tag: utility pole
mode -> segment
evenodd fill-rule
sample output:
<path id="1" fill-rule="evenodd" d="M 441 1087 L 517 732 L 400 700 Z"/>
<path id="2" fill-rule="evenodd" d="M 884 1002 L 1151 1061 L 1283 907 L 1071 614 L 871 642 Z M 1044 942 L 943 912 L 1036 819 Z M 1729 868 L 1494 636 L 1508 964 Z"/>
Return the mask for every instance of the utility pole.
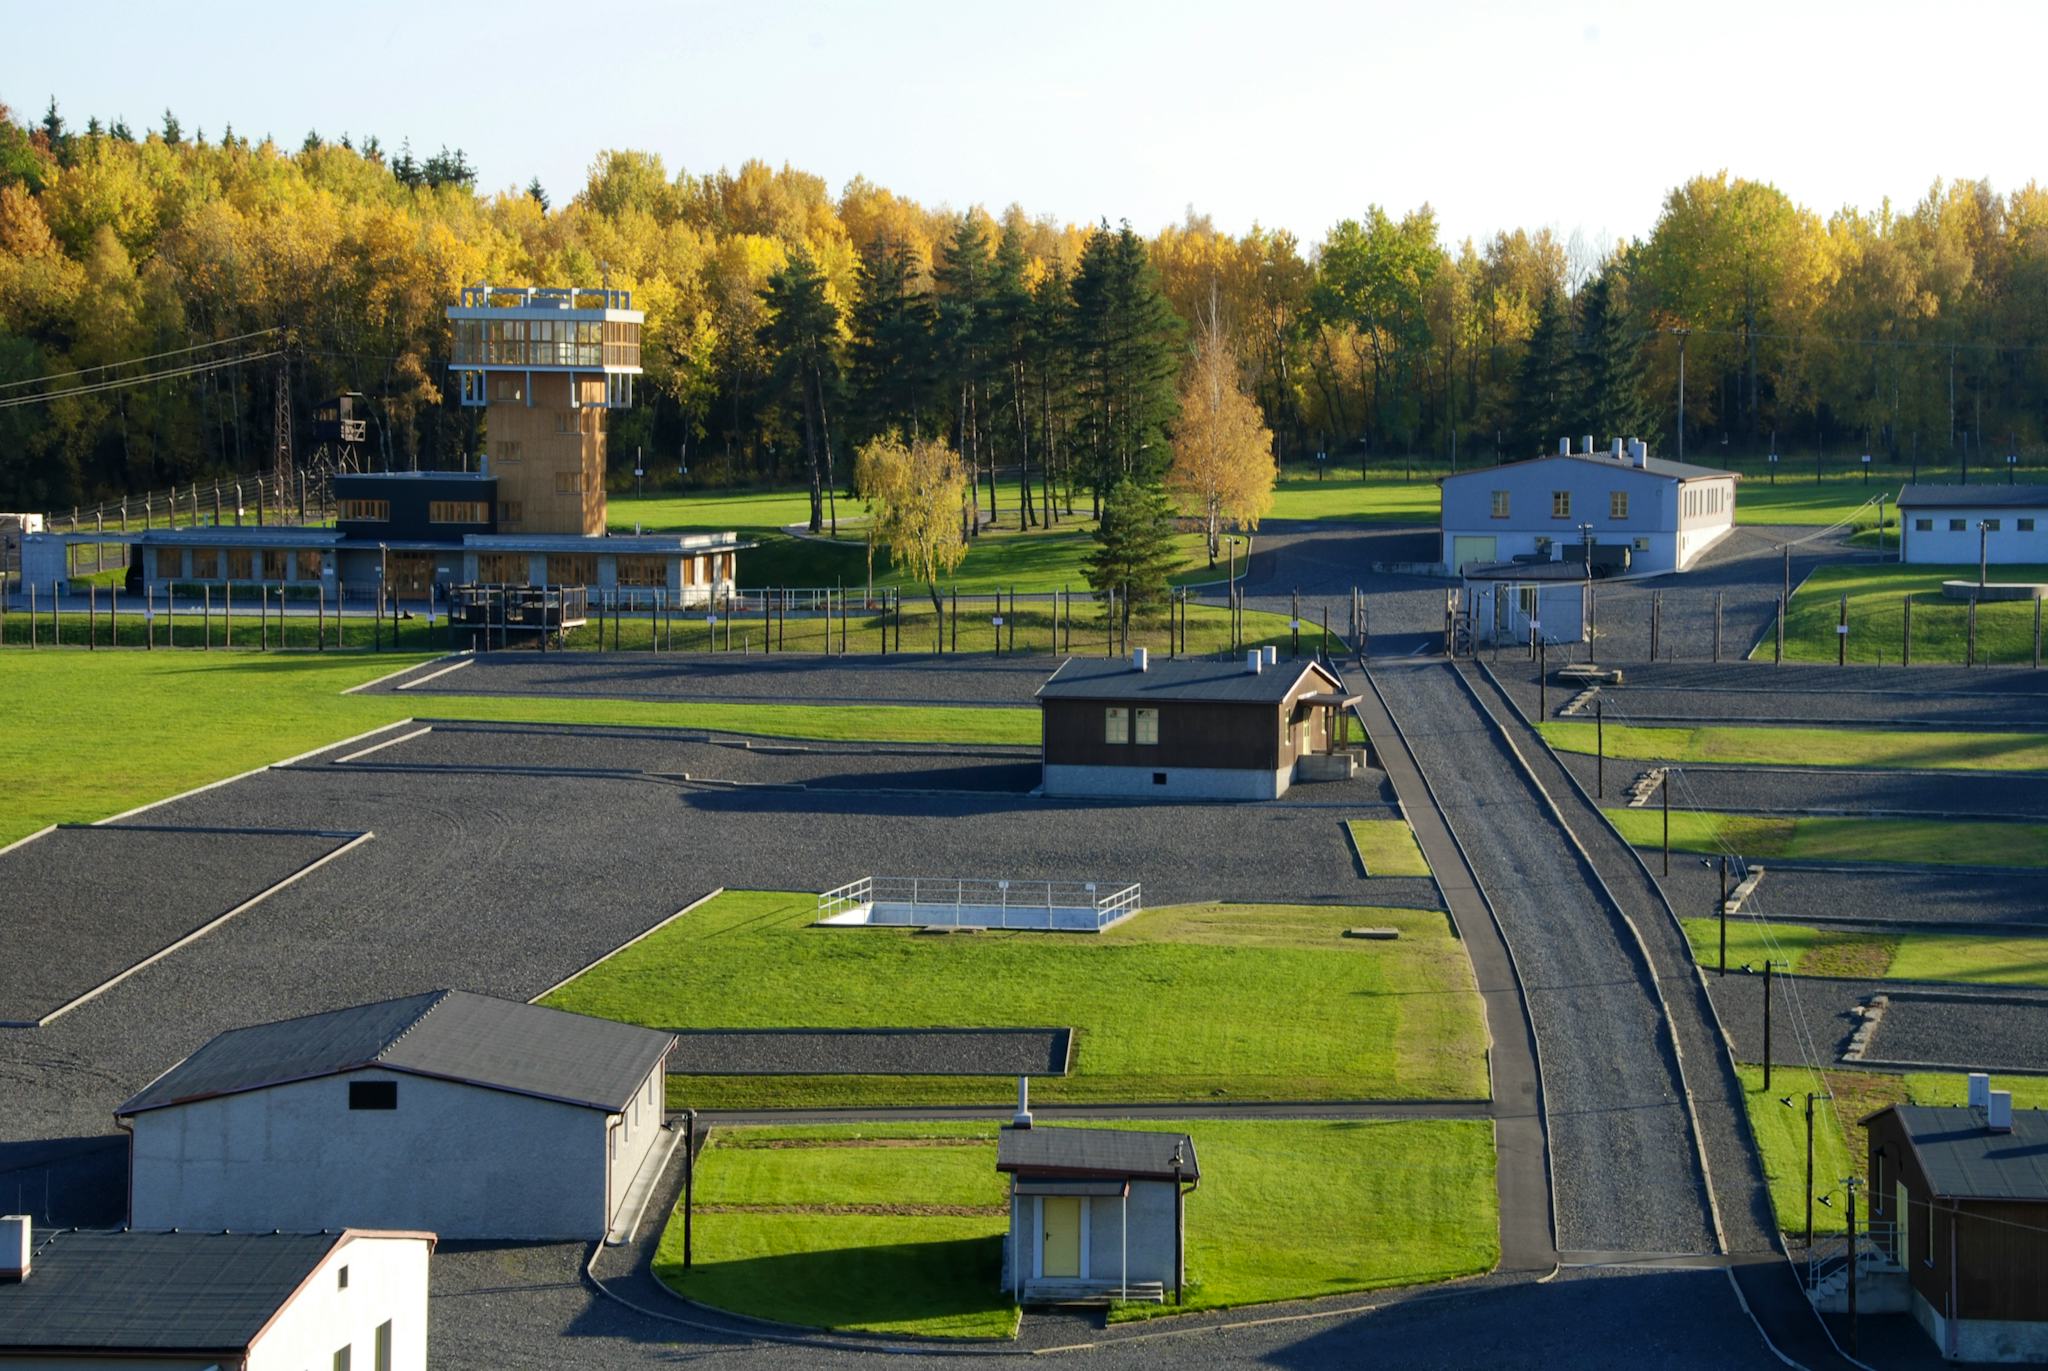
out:
<path id="1" fill-rule="evenodd" d="M 1764 1071 L 1763 1088 L 1767 1091 L 1771 1088 L 1772 1074 L 1772 978 L 1774 966 L 1778 965 L 1775 960 L 1767 957 L 1764 962 L 1763 976 L 1764 998 L 1763 1002 L 1764 1052 Z"/>
<path id="2" fill-rule="evenodd" d="M 1683 462 L 1685 454 L 1685 432 L 1686 349 L 1690 331 L 1689 327 L 1674 330 L 1678 338 L 1678 401 L 1676 459 Z"/>
<path id="3" fill-rule="evenodd" d="M 1662 856 L 1662 875 L 1668 878 L 1670 869 L 1670 822 L 1669 784 L 1672 768 L 1667 767 L 1660 780 L 1660 793 L 1662 800 L 1663 849 Z"/>
<path id="4" fill-rule="evenodd" d="M 1862 1182 L 1853 1175 L 1844 1179 L 1847 1196 L 1847 1312 L 1850 1355 L 1854 1356 L 1857 1350 L 1857 1292 L 1858 1258 L 1856 1230 L 1856 1191 Z"/>
<path id="5" fill-rule="evenodd" d="M 1596 698 L 1596 801 L 1604 798 L 1604 700 Z"/>
<path id="6" fill-rule="evenodd" d="M 1721 896 L 1719 907 L 1719 954 L 1717 975 L 1725 976 L 1727 956 L 1727 921 L 1729 894 L 1728 884 L 1729 866 L 1727 855 L 1723 854 L 1720 860 L 1720 874 Z"/>

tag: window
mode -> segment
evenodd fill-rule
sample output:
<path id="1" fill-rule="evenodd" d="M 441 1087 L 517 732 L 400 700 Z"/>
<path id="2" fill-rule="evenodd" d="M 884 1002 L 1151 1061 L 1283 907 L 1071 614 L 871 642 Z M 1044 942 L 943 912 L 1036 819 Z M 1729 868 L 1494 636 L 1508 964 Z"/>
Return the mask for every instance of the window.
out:
<path id="1" fill-rule="evenodd" d="M 1154 772 L 1152 775 L 1152 782 L 1154 785 L 1163 786 L 1167 784 L 1167 773 L 1163 772 Z"/>
<path id="2" fill-rule="evenodd" d="M 321 579 L 323 573 L 322 556 L 320 552 L 311 550 L 300 550 L 295 555 L 297 579 L 303 581 L 315 581 Z"/>
<path id="3" fill-rule="evenodd" d="M 397 1099 L 397 1081 L 387 1081 L 370 1080 L 349 1082 L 348 1102 L 350 1110 L 386 1111 L 395 1110 Z"/>
<path id="4" fill-rule="evenodd" d="M 378 1326 L 375 1332 L 375 1371 L 393 1371 L 393 1323 L 388 1320 Z"/>
<path id="5" fill-rule="evenodd" d="M 1507 518 L 1510 514 L 1510 495 L 1508 491 L 1502 490 L 1493 490 L 1491 494 L 1491 518 Z"/>
<path id="6" fill-rule="evenodd" d="M 220 550 L 213 548 L 193 548 L 191 552 L 191 577 L 196 580 L 210 580 L 219 578 L 219 562 Z"/>
<path id="7" fill-rule="evenodd" d="M 349 1289 L 349 1265 L 343 1264 L 337 1270 L 337 1289 L 344 1290 Z"/>
<path id="8" fill-rule="evenodd" d="M 2001 524 L 1999 519 L 1987 519 L 1983 521 L 1985 531 L 1990 532 L 2000 531 Z"/>
<path id="9" fill-rule="evenodd" d="M 1932 530 L 1933 522 L 1932 518 L 1922 517 L 1914 519 L 1914 527 L 1915 531 L 1927 532 Z"/>
<path id="10" fill-rule="evenodd" d="M 519 462 L 523 456 L 523 446 L 519 440 L 500 440 L 491 444 L 491 454 L 494 460 L 502 464 Z"/>
<path id="11" fill-rule="evenodd" d="M 1958 532 L 1965 531 L 1966 525 L 1966 520 L 1959 518 L 1953 518 L 1949 520 L 1949 531 Z"/>
<path id="12" fill-rule="evenodd" d="M 1623 520 L 1629 518 L 1629 496 L 1627 491 L 1615 491 L 1610 493 L 1610 518 L 1616 520 Z"/>
<path id="13" fill-rule="evenodd" d="M 557 495 L 580 494 L 583 488 L 583 479 L 581 471 L 557 472 L 554 478 L 554 490 Z"/>
<path id="14" fill-rule="evenodd" d="M 517 530 L 523 523 L 523 502 L 515 500 L 499 501 L 498 512 L 499 523 L 502 529 Z"/>
<path id="15" fill-rule="evenodd" d="M 1128 711 L 1122 707 L 1108 707 L 1105 711 L 1105 719 L 1104 742 L 1109 744 L 1121 745 L 1129 742 L 1129 720 Z"/>
<path id="16" fill-rule="evenodd" d="M 226 579 L 247 581 L 253 579 L 253 567 L 252 550 L 245 548 L 233 548 L 226 551 L 227 562 Z"/>
<path id="17" fill-rule="evenodd" d="M 623 554 L 616 557 L 616 584 L 622 587 L 645 588 L 665 588 L 668 581 L 668 560 L 660 556 Z"/>
<path id="18" fill-rule="evenodd" d="M 527 585 L 530 580 L 530 560 L 526 554 L 492 552 L 478 554 L 477 578 L 481 583 L 496 585 Z"/>
<path id="19" fill-rule="evenodd" d="M 1156 745 L 1158 741 L 1158 710 L 1154 708 L 1137 708 L 1135 712 L 1135 742 L 1140 745 Z"/>
<path id="20" fill-rule="evenodd" d="M 2016 523 L 2016 532 L 2035 532 L 2035 520 L 2031 518 L 2017 518 Z"/>
<path id="21" fill-rule="evenodd" d="M 274 582 L 284 580 L 286 575 L 287 552 L 283 549 L 265 549 L 262 555 L 264 580 Z"/>
<path id="22" fill-rule="evenodd" d="M 389 500 L 367 499 L 344 499 L 339 502 L 337 518 L 342 521 L 363 521 L 388 522 L 390 515 Z"/>
<path id="23" fill-rule="evenodd" d="M 492 376 L 491 381 L 489 399 L 493 401 L 518 401 L 524 397 L 519 381 L 515 378 L 506 376 Z"/>
<path id="24" fill-rule="evenodd" d="M 1557 518 L 1566 518 L 1571 516 L 1571 493 L 1567 491 L 1552 491 L 1552 517 Z"/>
<path id="25" fill-rule="evenodd" d="M 546 562 L 546 574 L 548 582 L 562 585 L 587 587 L 597 584 L 596 556 L 586 553 L 548 555 Z"/>
<path id="26" fill-rule="evenodd" d="M 352 1345 L 345 1345 L 333 1353 L 332 1364 L 332 1371 L 350 1371 L 352 1360 Z"/>
<path id="27" fill-rule="evenodd" d="M 490 522 L 490 510 L 488 502 L 478 501 L 432 501 L 429 505 L 429 522 L 441 524 L 486 524 Z"/>

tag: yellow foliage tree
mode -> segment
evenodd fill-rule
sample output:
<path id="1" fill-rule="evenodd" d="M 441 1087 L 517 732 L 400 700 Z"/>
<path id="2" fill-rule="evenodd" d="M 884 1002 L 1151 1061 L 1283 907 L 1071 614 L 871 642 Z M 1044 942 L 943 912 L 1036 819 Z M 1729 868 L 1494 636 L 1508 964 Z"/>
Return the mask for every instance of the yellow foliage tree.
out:
<path id="1" fill-rule="evenodd" d="M 887 548 L 894 565 L 926 581 L 935 609 L 942 611 L 938 579 L 957 568 L 967 551 L 959 514 L 966 501 L 966 472 L 956 451 L 940 441 L 919 438 L 906 445 L 894 429 L 860 447 L 856 455 L 855 482 L 870 514 L 869 581 L 876 542 Z"/>
<path id="2" fill-rule="evenodd" d="M 1186 511 L 1203 520 L 1210 564 L 1216 561 L 1224 522 L 1238 529 L 1254 529 L 1271 507 L 1276 476 L 1272 436 L 1257 405 L 1242 389 L 1236 353 L 1213 316 L 1199 336 L 1197 351 L 1187 367 L 1180 386 L 1180 416 L 1172 431 L 1172 456 L 1166 483 Z"/>

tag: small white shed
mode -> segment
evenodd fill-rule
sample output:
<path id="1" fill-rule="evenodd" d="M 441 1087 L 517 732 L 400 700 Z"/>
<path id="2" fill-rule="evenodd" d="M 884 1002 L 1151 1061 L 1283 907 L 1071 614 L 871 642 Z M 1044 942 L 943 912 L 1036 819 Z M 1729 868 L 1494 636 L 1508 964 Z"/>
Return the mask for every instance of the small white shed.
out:
<path id="1" fill-rule="evenodd" d="M 130 1130 L 130 1222 L 137 1227 L 245 1231 L 341 1229 L 348 1226 L 429 1230 L 449 1239 L 603 1239 L 625 1211 L 642 1171 L 664 1164 L 677 1136 L 663 1127 L 665 1071 L 676 1038 L 668 1033 L 460 991 L 442 990 L 221 1033 L 116 1110 L 117 1121 Z"/>
<path id="2" fill-rule="evenodd" d="M 999 1132 L 997 1170 L 1010 1176 L 1010 1234 L 1004 1248 L 1002 1286 L 1020 1303 L 1065 1303 L 1089 1299 L 1178 1300 L 1184 1277 L 1185 1196 L 1201 1179 L 1192 1137 L 1175 1132 L 1032 1126 L 1028 1112 L 1021 1112 L 1017 1122 Z"/>

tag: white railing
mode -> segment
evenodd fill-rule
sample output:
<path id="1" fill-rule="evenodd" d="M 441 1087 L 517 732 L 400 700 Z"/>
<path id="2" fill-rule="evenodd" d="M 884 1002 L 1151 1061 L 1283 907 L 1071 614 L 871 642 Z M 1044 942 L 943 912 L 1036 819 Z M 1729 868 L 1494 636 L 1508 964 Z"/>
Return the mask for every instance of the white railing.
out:
<path id="1" fill-rule="evenodd" d="M 851 913 L 872 904 L 871 891 L 872 882 L 870 877 L 863 877 L 819 895 L 818 918 L 821 922 L 839 915 Z"/>
<path id="2" fill-rule="evenodd" d="M 1140 884 L 982 878 L 875 876 L 853 881 L 819 896 L 818 919 L 896 925 L 1095 931 L 1139 911 L 1143 904 Z"/>
<path id="3" fill-rule="evenodd" d="M 1855 1260 L 1859 1272 L 1899 1270 L 1902 1266 L 1897 1249 L 1898 1237 L 1896 1225 L 1888 1222 L 1873 1222 L 1866 1225 L 1860 1223 L 1854 1244 Z M 1846 1237 L 1817 1240 L 1807 1260 L 1807 1291 L 1812 1295 L 1846 1271 L 1850 1258 L 1850 1243 Z"/>

